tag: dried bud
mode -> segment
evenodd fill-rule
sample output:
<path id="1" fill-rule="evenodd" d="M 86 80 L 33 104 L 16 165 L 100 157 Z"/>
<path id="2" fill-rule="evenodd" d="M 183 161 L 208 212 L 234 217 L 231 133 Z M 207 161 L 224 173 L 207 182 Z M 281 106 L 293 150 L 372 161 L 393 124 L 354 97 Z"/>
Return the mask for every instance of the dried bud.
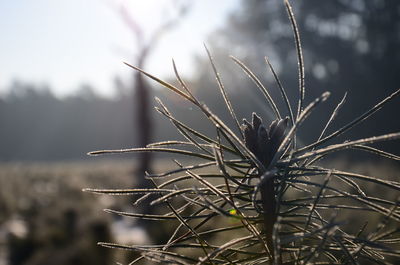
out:
<path id="1" fill-rule="evenodd" d="M 288 121 L 288 118 L 273 121 L 269 127 L 268 131 L 264 125 L 263 126 L 262 120 L 256 113 L 252 113 L 252 125 L 247 120 L 243 120 L 242 130 L 243 130 L 245 144 L 249 149 L 257 158 L 260 162 L 266 166 L 268 166 L 281 143 L 284 138 L 287 125 Z"/>

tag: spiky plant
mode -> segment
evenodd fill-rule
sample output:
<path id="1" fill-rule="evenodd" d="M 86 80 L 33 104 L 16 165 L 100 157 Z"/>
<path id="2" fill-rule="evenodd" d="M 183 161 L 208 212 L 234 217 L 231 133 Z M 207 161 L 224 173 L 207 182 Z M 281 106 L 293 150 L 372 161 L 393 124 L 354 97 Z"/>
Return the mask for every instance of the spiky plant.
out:
<path id="1" fill-rule="evenodd" d="M 168 241 L 161 245 L 123 245 L 116 243 L 99 242 L 102 246 L 136 251 L 141 254 L 131 265 L 143 259 L 166 264 L 356 264 L 370 262 L 389 265 L 390 260 L 399 259 L 400 213 L 398 201 L 387 199 L 387 195 L 400 191 L 400 183 L 359 174 L 326 168 L 316 163 L 321 159 L 335 152 L 350 148 L 355 148 L 399 161 L 398 156 L 367 146 L 372 143 L 400 138 L 400 133 L 395 133 L 332 144 L 339 136 L 368 118 L 400 94 L 398 90 L 352 121 L 330 134 L 326 135 L 327 130 L 345 99 L 337 105 L 316 141 L 301 147 L 296 144 L 296 134 L 302 123 L 318 106 L 328 98 L 329 91 L 305 106 L 304 67 L 299 33 L 289 2 L 285 1 L 286 8 L 293 29 L 299 69 L 299 94 L 298 103 L 294 112 L 279 79 L 270 62 L 265 60 L 276 80 L 287 109 L 279 110 L 267 90 L 255 75 L 238 59 L 232 58 L 244 71 L 264 94 L 276 117 L 272 124 L 265 124 L 257 114 L 253 113 L 251 122 L 244 120 L 242 126 L 237 118 L 209 52 L 207 52 L 226 106 L 238 128 L 232 129 L 194 96 L 179 75 L 174 62 L 173 68 L 181 89 L 166 82 L 134 66 L 128 65 L 190 102 L 200 110 L 215 129 L 217 136 L 211 137 L 193 129 L 189 125 L 177 120 L 159 99 L 157 110 L 169 120 L 187 141 L 167 141 L 154 143 L 144 148 L 94 151 L 89 155 L 141 152 L 164 152 L 192 158 L 193 164 L 185 165 L 175 159 L 176 169 L 160 174 L 148 174 L 144 176 L 153 182 L 154 189 L 85 189 L 90 192 L 113 195 L 139 195 L 134 204 L 146 203 L 164 205 L 165 212 L 158 214 L 143 214 L 106 209 L 108 213 L 160 222 L 172 222 L 176 226 Z M 373 227 L 362 225 L 354 228 L 345 221 L 349 211 L 364 218 L 380 219 Z M 378 194 L 368 194 L 364 189 L 369 185 L 377 186 L 383 191 Z M 288 113 L 288 117 L 283 117 L 282 112 Z"/>

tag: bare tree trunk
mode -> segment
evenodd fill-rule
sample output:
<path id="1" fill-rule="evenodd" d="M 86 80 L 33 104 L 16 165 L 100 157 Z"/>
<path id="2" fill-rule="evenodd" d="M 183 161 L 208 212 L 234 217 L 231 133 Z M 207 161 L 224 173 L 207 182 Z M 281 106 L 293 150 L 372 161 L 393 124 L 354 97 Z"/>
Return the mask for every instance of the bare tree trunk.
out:
<path id="1" fill-rule="evenodd" d="M 163 34 L 172 29 L 187 12 L 190 4 L 177 4 L 176 8 L 177 12 L 176 16 L 170 17 L 163 21 L 160 25 L 150 36 L 149 41 L 146 40 L 143 28 L 138 24 L 134 17 L 130 15 L 126 8 L 122 6 L 118 9 L 122 18 L 136 39 L 138 46 L 138 51 L 137 66 L 142 69 L 149 55 L 159 41 L 160 38 Z M 135 91 L 133 101 L 136 106 L 136 126 L 135 130 L 138 131 L 138 145 L 141 147 L 145 147 L 150 143 L 152 136 L 152 128 L 150 110 L 150 92 L 142 74 L 136 73 L 134 80 Z M 151 187 L 148 181 L 144 179 L 144 173 L 151 170 L 151 153 L 147 152 L 143 152 L 140 156 L 139 161 L 139 165 L 136 170 L 138 186 L 143 187 Z"/>
<path id="2" fill-rule="evenodd" d="M 146 147 L 150 142 L 152 138 L 152 124 L 150 110 L 150 93 L 149 88 L 144 79 L 143 75 L 138 72 L 135 75 L 135 85 L 134 102 L 136 106 L 136 127 L 135 129 L 138 133 L 138 141 L 139 147 Z M 148 182 L 144 178 L 145 172 L 149 172 L 151 169 L 151 161 L 152 157 L 151 153 L 147 152 L 140 153 L 139 162 L 136 172 L 137 171 L 138 176 L 137 180 L 139 181 L 138 186 L 143 187 L 148 187 Z"/>
<path id="3" fill-rule="evenodd" d="M 148 56 L 154 49 L 162 35 L 172 29 L 187 12 L 189 4 L 177 6 L 178 11 L 175 17 L 168 18 L 162 22 L 158 28 L 153 32 L 152 32 L 148 41 L 146 41 L 145 34 L 142 28 L 124 7 L 119 8 L 120 15 L 136 39 L 137 40 L 138 52 L 136 60 L 136 66 L 143 69 Z M 135 129 L 138 133 L 138 137 L 136 143 L 139 147 L 145 147 L 151 142 L 153 134 L 152 122 L 150 100 L 151 89 L 145 80 L 143 75 L 138 72 L 135 73 L 133 85 L 134 87 L 133 99 L 134 107 L 136 112 L 135 117 Z M 149 152 L 141 152 L 139 157 L 134 174 L 134 186 L 141 188 L 146 188 L 153 187 L 153 183 L 145 178 L 145 173 L 151 171 L 152 154 Z M 155 207 L 147 206 L 140 210 L 148 213 L 152 213 Z"/>

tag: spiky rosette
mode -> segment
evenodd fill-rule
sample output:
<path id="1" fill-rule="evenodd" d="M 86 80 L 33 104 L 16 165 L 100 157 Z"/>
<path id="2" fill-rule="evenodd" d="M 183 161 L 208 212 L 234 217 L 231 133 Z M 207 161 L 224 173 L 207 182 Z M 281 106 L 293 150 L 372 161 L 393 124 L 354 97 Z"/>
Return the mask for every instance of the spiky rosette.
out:
<path id="1" fill-rule="evenodd" d="M 294 33 L 299 65 L 299 98 L 295 115 L 278 77 L 271 64 L 267 61 L 281 91 L 287 110 L 279 110 L 267 90 L 255 75 L 238 59 L 232 58 L 262 92 L 276 117 L 268 127 L 255 112 L 251 123 L 245 120 L 240 125 L 210 54 L 207 50 L 225 104 L 237 126 L 232 129 L 194 96 L 179 75 L 174 62 L 174 70 L 182 90 L 134 66 L 128 65 L 190 102 L 200 110 L 217 131 L 217 137 L 208 136 L 177 119 L 159 99 L 157 111 L 171 121 L 178 131 L 187 140 L 158 142 L 143 148 L 94 151 L 90 155 L 139 152 L 164 152 L 191 158 L 194 162 L 186 165 L 175 159 L 176 169 L 162 173 L 145 175 L 155 184 L 153 189 L 85 189 L 91 192 L 103 194 L 137 196 L 134 205 L 145 203 L 153 205 L 163 205 L 161 212 L 154 214 L 105 210 L 110 213 L 128 217 L 167 223 L 173 226 L 169 240 L 159 245 L 127 245 L 100 242 L 101 246 L 133 250 L 141 255 L 132 264 L 144 259 L 164 264 L 354 264 L 370 261 L 386 264 L 383 258 L 399 259 L 400 215 L 398 201 L 385 197 L 400 191 L 400 182 L 326 168 L 315 163 L 322 158 L 338 151 L 351 148 L 375 153 L 380 156 L 399 161 L 399 156 L 373 148 L 367 145 L 380 141 L 399 139 L 400 133 L 396 133 L 331 144 L 337 137 L 365 120 L 400 94 L 400 89 L 352 121 L 330 134 L 325 135 L 344 100 L 338 104 L 316 142 L 300 147 L 296 143 L 297 132 L 303 121 L 330 95 L 326 92 L 305 106 L 304 68 L 299 34 L 289 3 L 285 2 Z M 359 214 L 360 218 L 372 216 L 378 221 L 371 227 L 361 226 L 357 230 L 345 222 L 349 212 Z M 372 195 L 366 191 L 369 185 L 379 186 L 384 192 Z M 290 117 L 282 119 L 284 111 Z"/>

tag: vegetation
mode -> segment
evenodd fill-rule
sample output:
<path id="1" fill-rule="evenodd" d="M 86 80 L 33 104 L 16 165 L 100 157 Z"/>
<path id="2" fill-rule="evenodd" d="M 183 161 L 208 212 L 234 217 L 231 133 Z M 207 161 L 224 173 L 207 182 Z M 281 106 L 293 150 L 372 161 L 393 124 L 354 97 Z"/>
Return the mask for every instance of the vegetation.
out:
<path id="1" fill-rule="evenodd" d="M 107 216 L 102 216 L 100 210 L 105 207 L 110 207 L 114 202 L 113 198 L 104 198 L 100 200 L 96 198 L 82 194 L 81 187 L 95 182 L 112 187 L 118 187 L 125 186 L 131 183 L 130 175 L 133 167 L 131 161 L 107 161 L 103 160 L 96 162 L 85 162 L 29 163 L 0 163 L 0 185 L 1 189 L 0 198 L 0 263 L 12 265 L 59 264 L 67 265 L 78 264 L 109 264 L 117 257 L 115 252 L 99 248 L 96 244 L 97 241 L 114 240 L 115 236 L 111 228 L 112 219 Z"/>
<path id="2" fill-rule="evenodd" d="M 161 100 L 157 100 L 159 105 L 156 110 L 169 120 L 185 140 L 155 142 L 144 148 L 94 151 L 91 155 L 118 153 L 159 152 L 186 158 L 185 162 L 174 158 L 176 168 L 162 173 L 147 173 L 145 177 L 152 181 L 154 189 L 85 189 L 93 193 L 134 196 L 134 205 L 146 204 L 160 205 L 158 213 L 152 214 L 105 209 L 108 213 L 145 220 L 153 220 L 159 223 L 168 222 L 162 228 L 171 234 L 165 241 L 150 245 L 126 245 L 117 243 L 103 242 L 98 243 L 106 247 L 132 250 L 139 256 L 130 265 L 145 259 L 153 262 L 177 264 L 363 264 L 370 263 L 389 264 L 400 258 L 399 243 L 399 225 L 400 217 L 398 198 L 392 196 L 400 190 L 400 182 L 331 168 L 320 162 L 331 154 L 348 149 L 370 152 L 396 161 L 400 160 L 398 156 L 370 146 L 376 142 L 400 139 L 400 132 L 335 143 L 338 137 L 370 117 L 400 94 L 400 88 L 350 122 L 329 133 L 332 123 L 344 103 L 345 97 L 336 106 L 325 124 L 320 123 L 318 140 L 299 146 L 297 134 L 305 120 L 328 99 L 330 92 L 325 92 L 306 105 L 304 64 L 299 32 L 289 1 L 284 1 L 294 34 L 298 66 L 299 84 L 297 105 L 292 105 L 272 64 L 266 59 L 267 64 L 279 88 L 285 108 L 278 108 L 268 91 L 253 72 L 238 59 L 232 58 L 237 65 L 248 75 L 265 97 L 267 103 L 274 114 L 274 119 L 269 123 L 253 112 L 251 122 L 244 120 L 240 123 L 210 54 L 207 50 L 213 71 L 226 107 L 233 121 L 234 128 L 228 125 L 196 97 L 181 78 L 174 63 L 174 69 L 180 88 L 162 80 L 134 66 L 128 65 L 162 85 L 195 106 L 214 129 L 214 134 L 208 135 L 177 119 Z M 358 222 L 348 222 L 349 213 L 357 213 Z M 187 158 L 197 159 L 189 164 Z"/>

